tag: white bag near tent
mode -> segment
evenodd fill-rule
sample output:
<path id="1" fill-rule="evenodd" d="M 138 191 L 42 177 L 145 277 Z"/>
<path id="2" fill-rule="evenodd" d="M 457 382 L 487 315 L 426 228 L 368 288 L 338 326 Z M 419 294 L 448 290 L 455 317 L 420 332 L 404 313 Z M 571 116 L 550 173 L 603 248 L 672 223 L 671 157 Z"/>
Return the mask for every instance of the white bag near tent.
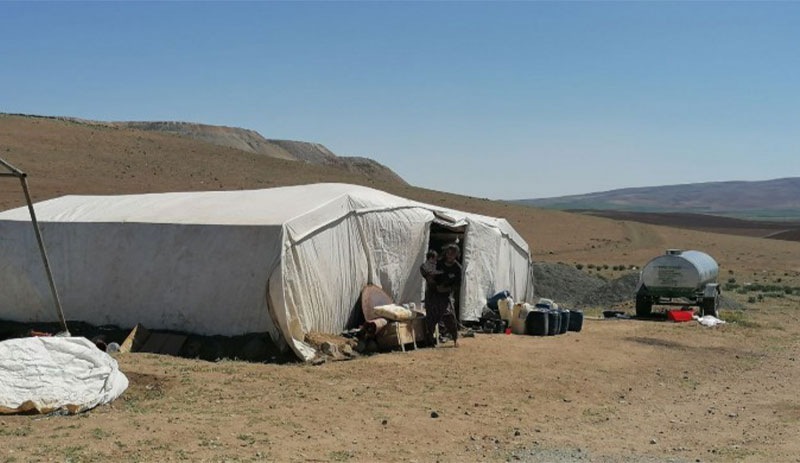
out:
<path id="1" fill-rule="evenodd" d="M 708 327 L 712 327 L 727 323 L 723 320 L 722 320 L 711 315 L 705 315 L 702 317 L 695 315 L 692 317 L 702 325 Z"/>
<path id="2" fill-rule="evenodd" d="M 377 317 L 384 318 L 395 321 L 408 321 L 415 318 L 415 314 L 410 309 L 394 304 L 386 304 L 388 305 L 377 306 L 374 308 L 374 312 Z"/>
<path id="3" fill-rule="evenodd" d="M 0 414 L 24 413 L 35 410 L 42 414 L 60 410 L 74 414 L 111 402 L 121 395 L 128 388 L 128 379 L 118 368 L 117 361 L 86 339 L 78 337 L 30 337 L 0 341 Z"/>

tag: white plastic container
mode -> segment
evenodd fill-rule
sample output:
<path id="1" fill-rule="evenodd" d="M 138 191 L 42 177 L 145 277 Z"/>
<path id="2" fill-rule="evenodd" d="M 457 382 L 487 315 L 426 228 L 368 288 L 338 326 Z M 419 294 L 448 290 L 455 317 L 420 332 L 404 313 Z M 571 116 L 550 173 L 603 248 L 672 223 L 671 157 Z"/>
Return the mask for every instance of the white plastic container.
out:
<path id="1" fill-rule="evenodd" d="M 526 322 L 529 312 L 533 310 L 533 307 L 526 303 L 518 303 L 513 306 L 513 318 L 510 324 L 511 330 L 513 334 L 526 334 Z"/>
<path id="2" fill-rule="evenodd" d="M 514 303 L 513 299 L 509 297 L 505 299 L 501 299 L 498 303 L 499 314 L 501 319 L 507 321 L 510 327 L 513 317 L 513 311 Z"/>

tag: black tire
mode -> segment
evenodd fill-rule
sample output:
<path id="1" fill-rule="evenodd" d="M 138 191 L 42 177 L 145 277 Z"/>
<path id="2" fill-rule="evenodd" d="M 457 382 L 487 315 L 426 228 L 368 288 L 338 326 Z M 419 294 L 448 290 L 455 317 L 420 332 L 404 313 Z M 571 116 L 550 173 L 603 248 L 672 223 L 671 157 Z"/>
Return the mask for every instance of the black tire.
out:
<path id="1" fill-rule="evenodd" d="M 716 296 L 712 298 L 704 298 L 701 307 L 701 311 L 703 316 L 707 315 L 711 315 L 719 319 L 719 298 L 720 297 Z"/>
<path id="2" fill-rule="evenodd" d="M 646 318 L 651 316 L 653 303 L 652 299 L 648 296 L 639 294 L 637 294 L 636 299 L 636 316 L 642 318 Z"/>

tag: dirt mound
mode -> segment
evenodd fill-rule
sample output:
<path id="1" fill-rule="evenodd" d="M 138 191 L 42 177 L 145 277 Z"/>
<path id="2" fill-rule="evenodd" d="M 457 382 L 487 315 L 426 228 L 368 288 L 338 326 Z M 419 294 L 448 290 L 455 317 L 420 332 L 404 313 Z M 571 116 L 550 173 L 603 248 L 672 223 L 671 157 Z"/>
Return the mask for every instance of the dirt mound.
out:
<path id="1" fill-rule="evenodd" d="M 605 282 L 595 290 L 587 293 L 578 305 L 581 306 L 606 306 L 633 300 L 639 278 L 637 273 L 630 273 L 609 281 Z"/>
<path id="2" fill-rule="evenodd" d="M 590 275 L 570 265 L 555 263 L 538 262 L 534 264 L 534 283 L 536 296 L 550 298 L 562 305 L 577 308 L 605 306 L 632 300 L 638 279 L 638 275 L 634 273 L 624 275 L 618 278 L 608 281 L 596 276 Z"/>

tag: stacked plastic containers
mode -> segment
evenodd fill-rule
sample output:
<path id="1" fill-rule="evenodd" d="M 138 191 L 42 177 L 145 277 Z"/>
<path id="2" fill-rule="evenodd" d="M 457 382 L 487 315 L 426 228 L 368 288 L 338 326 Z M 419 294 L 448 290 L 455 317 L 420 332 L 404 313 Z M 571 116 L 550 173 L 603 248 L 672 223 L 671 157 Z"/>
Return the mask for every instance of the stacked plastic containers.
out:
<path id="1" fill-rule="evenodd" d="M 577 332 L 581 331 L 583 322 L 583 313 L 578 310 L 569 310 L 561 308 L 551 300 L 542 298 L 527 314 L 526 323 L 526 334 L 537 336 L 552 336 L 566 333 L 568 331 L 572 331 Z"/>
<path id="2" fill-rule="evenodd" d="M 553 300 L 541 298 L 537 304 L 533 305 L 526 303 L 515 303 L 512 298 L 506 297 L 496 301 L 500 318 L 505 321 L 513 334 L 524 334 L 536 336 L 553 336 L 563 334 L 569 331 L 578 332 L 582 331 L 583 313 L 578 310 L 561 309 Z"/>

